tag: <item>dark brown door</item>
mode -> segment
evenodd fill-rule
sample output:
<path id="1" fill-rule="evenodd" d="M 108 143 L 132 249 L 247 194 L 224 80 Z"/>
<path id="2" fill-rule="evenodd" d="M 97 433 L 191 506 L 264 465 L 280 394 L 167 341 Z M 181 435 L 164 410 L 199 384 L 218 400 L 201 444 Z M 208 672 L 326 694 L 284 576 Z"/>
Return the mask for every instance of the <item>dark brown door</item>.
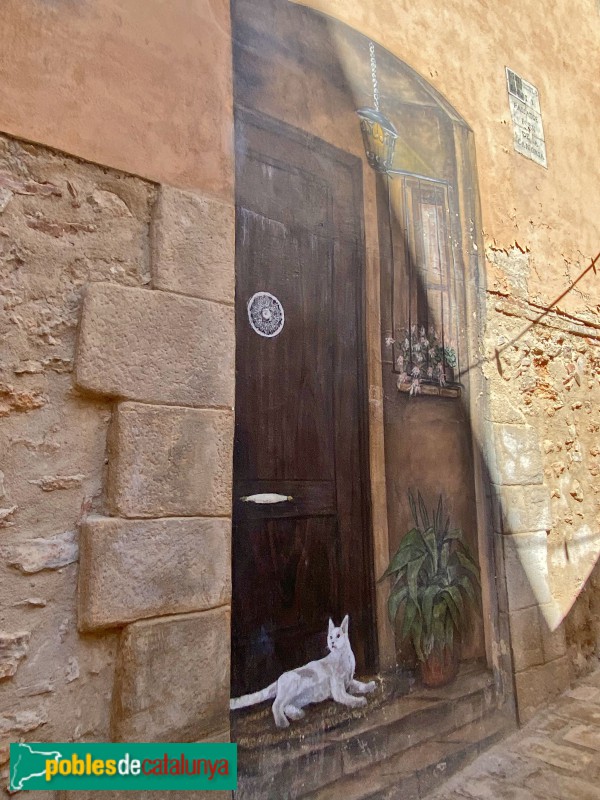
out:
<path id="1" fill-rule="evenodd" d="M 351 640 L 360 670 L 373 668 L 374 638 L 366 460 L 362 301 L 363 258 L 361 161 L 285 125 L 241 110 L 236 119 L 236 251 L 236 422 L 234 460 L 234 505 L 232 647 L 232 691 L 234 696 L 266 686 L 284 671 L 326 654 L 326 620 L 349 614 Z M 258 504 L 240 499 L 259 494 L 276 494 L 286 498 L 283 502 Z"/>

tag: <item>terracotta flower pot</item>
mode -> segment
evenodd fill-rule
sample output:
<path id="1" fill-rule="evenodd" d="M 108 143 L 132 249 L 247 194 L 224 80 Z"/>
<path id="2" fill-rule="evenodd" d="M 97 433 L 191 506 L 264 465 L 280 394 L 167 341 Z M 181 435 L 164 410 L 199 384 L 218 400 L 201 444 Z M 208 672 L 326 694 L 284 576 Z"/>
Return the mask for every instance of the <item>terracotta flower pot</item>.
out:
<path id="1" fill-rule="evenodd" d="M 431 688 L 436 688 L 444 686 L 452 682 L 456 677 L 458 673 L 460 662 L 460 643 L 455 636 L 454 646 L 451 649 L 446 647 L 442 649 L 434 648 L 429 657 L 423 662 L 421 662 L 421 677 L 424 686 Z"/>

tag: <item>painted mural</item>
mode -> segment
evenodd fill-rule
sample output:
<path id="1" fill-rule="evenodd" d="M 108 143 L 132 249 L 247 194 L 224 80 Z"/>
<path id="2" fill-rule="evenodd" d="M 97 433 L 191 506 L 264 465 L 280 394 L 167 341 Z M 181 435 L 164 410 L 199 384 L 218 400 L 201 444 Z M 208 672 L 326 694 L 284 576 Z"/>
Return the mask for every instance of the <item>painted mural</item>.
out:
<path id="1" fill-rule="evenodd" d="M 405 752 L 398 733 L 419 725 L 418 716 L 427 707 L 432 731 L 452 728 L 436 690 L 449 685 L 460 699 L 463 684 L 488 680 L 482 609 L 473 440 L 468 414 L 470 342 L 467 321 L 467 265 L 463 255 L 465 183 L 473 179 L 467 151 L 468 128 L 447 102 L 397 58 L 355 30 L 287 0 L 236 0 L 233 5 L 236 136 L 236 424 L 234 459 L 232 655 L 232 739 L 239 744 L 240 798 L 343 797 L 356 777 L 385 774 L 376 766 Z M 380 386 L 379 423 L 384 442 L 379 463 L 373 456 L 373 385 Z M 373 481 L 385 481 L 386 508 L 374 508 Z M 388 530 L 373 520 L 382 511 Z"/>

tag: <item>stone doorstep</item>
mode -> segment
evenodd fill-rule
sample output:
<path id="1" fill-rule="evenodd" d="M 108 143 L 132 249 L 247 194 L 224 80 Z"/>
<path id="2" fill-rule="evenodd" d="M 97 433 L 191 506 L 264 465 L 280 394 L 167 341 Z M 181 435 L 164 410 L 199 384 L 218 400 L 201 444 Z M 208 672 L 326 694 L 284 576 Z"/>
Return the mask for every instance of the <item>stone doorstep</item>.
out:
<path id="1" fill-rule="evenodd" d="M 269 796 L 274 787 L 292 786 L 300 783 L 305 791 L 319 791 L 324 787 L 356 772 L 363 775 L 380 771 L 375 765 L 386 763 L 390 757 L 412 749 L 435 736 L 452 736 L 454 731 L 482 718 L 497 706 L 492 675 L 481 670 L 474 672 L 468 667 L 452 686 L 437 690 L 425 690 L 401 697 L 376 711 L 366 719 L 355 720 L 326 734 L 316 734 L 292 747 L 275 747 L 269 752 L 264 749 L 255 752 L 241 750 L 238 757 L 241 779 L 236 797 L 240 800 L 252 800 Z"/>
<path id="2" fill-rule="evenodd" d="M 295 752 L 300 758 L 304 753 L 316 752 L 332 743 L 345 744 L 358 738 L 365 739 L 371 734 L 378 734 L 385 728 L 402 730 L 414 729 L 417 720 L 428 724 L 448 710 L 450 700 L 454 714 L 459 707 L 455 701 L 467 701 L 474 706 L 479 701 L 485 702 L 486 711 L 496 704 L 493 675 L 476 662 L 462 664 L 457 679 L 449 686 L 438 689 L 419 689 L 406 694 L 397 694 L 368 712 L 368 716 L 346 720 L 325 732 L 311 733 L 301 737 L 296 743 L 287 739 L 280 744 L 270 747 L 268 751 L 263 744 L 255 751 L 240 747 L 240 757 L 252 774 L 264 774 L 264 765 L 257 762 L 255 752 L 260 760 L 266 752 L 274 770 L 294 757 Z M 406 746 L 411 746 L 418 742 L 412 741 Z M 272 718 L 269 711 L 268 718 L 270 724 Z M 464 724 L 472 719 L 472 715 Z"/>
<path id="3" fill-rule="evenodd" d="M 414 710 L 406 715 L 380 722 L 374 719 L 369 731 L 360 732 L 348 731 L 343 737 L 343 766 L 345 774 L 350 774 L 374 762 L 372 752 L 384 753 L 386 757 L 401 752 L 430 739 L 432 731 L 437 736 L 445 735 L 484 716 L 495 707 L 495 693 L 488 688 L 488 680 L 481 680 L 476 688 L 473 681 L 468 680 L 463 693 L 454 690 L 455 697 L 449 699 L 439 698 L 432 698 L 424 708 Z M 416 702 L 425 702 L 417 699 Z"/>
<path id="4" fill-rule="evenodd" d="M 238 748 L 238 788 L 235 794 L 236 800 L 261 800 L 275 797 L 279 800 L 291 800 L 297 797 L 297 787 L 308 783 L 311 790 L 341 779 L 343 775 L 341 747 L 324 742 L 318 744 L 308 745 L 303 744 L 289 749 L 287 759 L 278 752 L 275 764 L 267 762 L 267 758 L 259 756 L 259 763 L 253 765 L 252 774 L 244 774 L 244 755 Z"/>
<path id="5" fill-rule="evenodd" d="M 434 738 L 351 775 L 313 792 L 301 795 L 299 800 L 421 800 L 458 770 L 463 768 L 479 754 L 497 742 L 515 726 L 514 720 L 507 714 L 497 711 L 468 724 L 439 739 Z"/>

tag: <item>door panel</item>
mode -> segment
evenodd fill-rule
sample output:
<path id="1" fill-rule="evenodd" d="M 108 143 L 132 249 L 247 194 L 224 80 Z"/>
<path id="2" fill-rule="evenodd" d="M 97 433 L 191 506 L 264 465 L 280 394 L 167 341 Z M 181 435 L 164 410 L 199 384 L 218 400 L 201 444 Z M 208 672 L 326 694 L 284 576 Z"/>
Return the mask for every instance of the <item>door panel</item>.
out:
<path id="1" fill-rule="evenodd" d="M 284 671 L 325 655 L 327 619 L 351 615 L 351 639 L 360 669 L 374 668 L 374 635 L 368 497 L 362 350 L 362 279 L 364 264 L 361 207 L 360 161 L 278 122 L 239 110 L 236 122 L 237 175 L 236 196 L 236 424 L 234 453 L 232 667 L 232 693 L 236 695 L 263 687 Z M 281 302 L 286 317 L 281 332 L 271 338 L 257 334 L 249 324 L 247 302 L 256 292 L 269 292 Z M 276 493 L 288 499 L 275 504 L 257 505 L 241 499 L 259 493 Z"/>
<path id="2" fill-rule="evenodd" d="M 238 565 L 235 582 L 252 588 L 252 600 L 238 598 L 242 611 L 234 605 L 233 624 L 233 641 L 238 655 L 234 659 L 233 684 L 243 692 L 248 680 L 248 690 L 271 683 L 284 671 L 298 666 L 305 661 L 322 657 L 325 652 L 326 634 L 323 625 L 323 609 L 330 609 L 338 594 L 337 577 L 339 573 L 336 521 L 334 516 L 239 521 L 236 526 L 236 561 Z"/>
<path id="3" fill-rule="evenodd" d="M 329 241 L 315 235 L 296 225 L 292 228 L 241 207 L 238 211 L 238 239 L 242 241 L 238 262 L 237 288 L 240 299 L 237 310 L 237 328 L 241 337 L 238 347 L 237 378 L 243 378 L 243 400 L 237 407 L 238 430 L 256 436 L 256 424 L 260 425 L 260 437 L 247 448 L 239 448 L 236 477 L 291 480 L 334 479 L 333 436 L 331 318 L 331 250 Z M 284 330 L 273 339 L 258 335 L 249 327 L 246 301 L 261 289 L 274 294 L 283 306 L 285 314 Z M 319 264 L 319 269 L 307 269 L 308 264 Z"/>

